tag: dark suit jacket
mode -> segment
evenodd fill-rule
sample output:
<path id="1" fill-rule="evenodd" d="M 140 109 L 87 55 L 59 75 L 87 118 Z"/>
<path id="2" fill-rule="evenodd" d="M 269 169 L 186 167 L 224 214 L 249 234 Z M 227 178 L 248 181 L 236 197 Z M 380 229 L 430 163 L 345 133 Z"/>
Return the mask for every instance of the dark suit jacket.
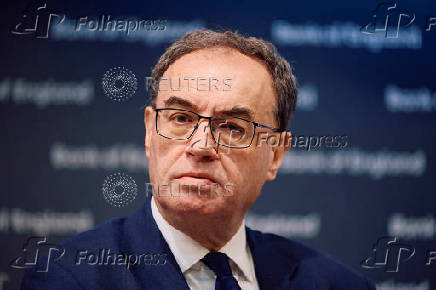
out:
<path id="1" fill-rule="evenodd" d="M 37 272 L 33 268 L 27 269 L 22 282 L 22 289 L 59 289 L 63 290 L 74 289 L 189 289 L 182 273 L 175 259 L 152 217 L 149 198 L 142 208 L 135 213 L 125 218 L 117 218 L 110 220 L 93 230 L 85 232 L 62 243 L 65 253 L 62 258 L 49 264 L 48 272 L 43 273 Z M 255 265 L 255 271 L 260 289 L 333 289 L 352 290 L 375 289 L 372 283 L 346 266 L 302 244 L 271 234 L 266 234 L 246 228 L 246 232 Z M 123 253 L 127 255 L 133 264 L 136 260 L 138 264 L 128 267 L 124 264 Z M 120 256 L 119 260 L 114 259 L 115 253 Z M 107 253 L 114 253 L 109 259 Z M 99 261 L 95 260 L 97 255 L 101 257 Z"/>

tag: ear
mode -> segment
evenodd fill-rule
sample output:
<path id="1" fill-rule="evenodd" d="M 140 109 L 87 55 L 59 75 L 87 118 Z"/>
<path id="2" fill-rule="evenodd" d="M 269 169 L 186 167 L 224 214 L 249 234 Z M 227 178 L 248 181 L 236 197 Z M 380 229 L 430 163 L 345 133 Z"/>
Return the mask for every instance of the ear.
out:
<path id="1" fill-rule="evenodd" d="M 149 158 L 150 152 L 151 137 L 153 133 L 154 129 L 155 120 L 153 119 L 155 118 L 154 111 L 151 106 L 147 106 L 144 112 L 144 119 L 145 131 L 145 150 L 147 158 Z"/>
<path id="2" fill-rule="evenodd" d="M 280 139 L 281 141 L 278 146 L 271 147 L 272 153 L 273 155 L 269 170 L 268 169 L 266 181 L 271 181 L 275 179 L 278 171 L 281 165 L 286 152 L 290 150 L 292 142 L 292 137 L 291 132 L 285 131 L 280 133 Z"/>

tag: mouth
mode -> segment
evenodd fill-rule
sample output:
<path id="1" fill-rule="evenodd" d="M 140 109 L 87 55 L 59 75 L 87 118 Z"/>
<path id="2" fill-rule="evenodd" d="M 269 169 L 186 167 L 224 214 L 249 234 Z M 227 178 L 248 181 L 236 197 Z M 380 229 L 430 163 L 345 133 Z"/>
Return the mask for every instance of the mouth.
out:
<path id="1" fill-rule="evenodd" d="M 216 182 L 215 178 L 211 175 L 206 173 L 184 173 L 179 175 L 176 179 L 181 181 L 182 183 L 193 184 L 212 184 L 216 183 Z"/>

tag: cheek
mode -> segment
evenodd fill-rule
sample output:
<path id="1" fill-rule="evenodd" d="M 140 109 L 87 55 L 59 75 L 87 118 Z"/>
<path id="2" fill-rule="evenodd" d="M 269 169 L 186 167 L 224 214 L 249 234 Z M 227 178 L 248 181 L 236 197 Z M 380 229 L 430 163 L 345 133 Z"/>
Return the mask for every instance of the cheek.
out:
<path id="1" fill-rule="evenodd" d="M 252 150 L 249 149 L 245 152 L 236 152 L 233 154 L 225 155 L 223 159 L 223 165 L 231 180 L 235 181 L 235 185 L 242 189 L 239 191 L 250 191 L 250 194 L 257 194 L 251 191 L 259 191 L 266 178 L 267 171 L 270 157 L 270 153 L 264 148 L 256 148 Z M 245 148 L 240 150 L 246 150 Z"/>
<path id="2" fill-rule="evenodd" d="M 240 174 L 240 180 L 238 185 L 240 189 L 239 191 L 241 199 L 241 205 L 243 206 L 244 210 L 248 210 L 257 199 L 260 194 L 263 185 L 266 179 L 267 173 L 269 153 L 262 149 L 263 148 L 259 148 L 240 156 L 241 157 L 238 161 L 238 171 Z"/>
<path id="3" fill-rule="evenodd" d="M 160 136 L 153 136 L 151 139 L 149 165 L 149 172 L 150 178 L 152 183 L 158 183 L 165 182 L 166 178 L 166 173 L 168 173 L 170 168 L 175 162 L 178 156 L 177 152 L 180 151 L 179 146 L 175 146 L 162 137 Z"/>
<path id="4" fill-rule="evenodd" d="M 256 179 L 255 181 L 257 182 L 257 179 L 263 179 L 266 175 L 270 158 L 270 150 L 265 147 L 250 147 L 250 151 L 248 151 L 245 157 L 244 163 L 246 164 L 246 168 L 250 173 L 250 179 Z"/>

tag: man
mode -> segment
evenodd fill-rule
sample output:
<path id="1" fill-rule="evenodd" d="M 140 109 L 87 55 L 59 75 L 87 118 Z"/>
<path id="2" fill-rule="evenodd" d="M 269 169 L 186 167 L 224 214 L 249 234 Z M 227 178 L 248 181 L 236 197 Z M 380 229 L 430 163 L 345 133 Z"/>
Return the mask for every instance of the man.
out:
<path id="1" fill-rule="evenodd" d="M 296 82 L 288 62 L 279 56 L 271 44 L 255 38 L 246 38 L 228 31 L 223 33 L 207 30 L 198 30 L 188 34 L 173 44 L 161 57 L 153 71 L 152 78 L 159 81 L 152 85 L 152 104 L 145 109 L 145 149 L 149 162 L 149 174 L 154 196 L 148 199 L 143 208 L 131 216 L 112 220 L 94 230 L 82 234 L 62 244 L 65 249 L 65 256 L 51 263 L 46 274 L 28 270 L 22 284 L 24 289 L 340 289 L 348 290 L 375 289 L 372 283 L 347 267 L 318 252 L 303 245 L 272 234 L 264 234 L 245 227 L 244 218 L 247 211 L 258 197 L 264 182 L 274 180 L 285 153 L 290 147 L 290 134 L 286 132 L 287 124 L 296 104 Z M 262 133 L 283 140 L 280 146 L 272 146 L 259 137 Z"/>

